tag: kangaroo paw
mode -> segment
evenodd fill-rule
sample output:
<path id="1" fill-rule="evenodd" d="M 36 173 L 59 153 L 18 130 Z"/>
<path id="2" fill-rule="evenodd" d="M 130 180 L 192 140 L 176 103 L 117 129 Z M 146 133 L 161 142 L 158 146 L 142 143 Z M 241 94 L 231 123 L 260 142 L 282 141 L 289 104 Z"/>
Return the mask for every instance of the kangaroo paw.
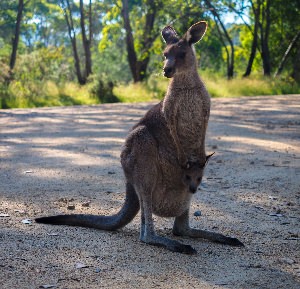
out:
<path id="1" fill-rule="evenodd" d="M 194 255 L 198 253 L 197 252 L 192 246 L 188 245 L 180 244 L 179 244 L 172 246 L 168 246 L 167 249 L 171 251 L 181 253 L 190 255 Z"/>
<path id="2" fill-rule="evenodd" d="M 244 247 L 244 244 L 236 238 L 226 237 L 224 239 L 219 241 L 221 243 L 227 245 L 240 247 Z"/>

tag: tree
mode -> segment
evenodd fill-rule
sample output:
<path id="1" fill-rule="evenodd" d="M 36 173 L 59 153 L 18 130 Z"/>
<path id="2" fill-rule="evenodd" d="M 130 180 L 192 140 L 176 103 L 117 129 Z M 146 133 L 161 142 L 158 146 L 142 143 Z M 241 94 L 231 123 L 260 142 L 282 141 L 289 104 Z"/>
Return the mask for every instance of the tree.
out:
<path id="1" fill-rule="evenodd" d="M 218 31 L 220 36 L 220 40 L 222 43 L 225 49 L 227 56 L 227 78 L 229 79 L 233 78 L 234 74 L 234 47 L 233 42 L 222 20 L 218 11 L 211 1 L 207 0 L 205 0 L 207 7 L 212 14 L 215 20 Z M 226 41 L 228 42 L 230 47 L 230 52 L 227 46 Z M 224 39 L 225 36 L 226 42 Z M 222 33 L 221 31 L 222 28 Z"/>
<path id="2" fill-rule="evenodd" d="M 86 83 L 86 78 L 82 75 L 81 70 L 80 60 L 77 48 L 76 35 L 73 18 L 72 15 L 72 11 L 71 6 L 69 0 L 61 0 L 62 8 L 64 12 L 64 14 L 65 20 L 67 25 L 68 33 L 72 46 L 73 53 L 74 59 L 74 63 L 78 82 L 82 85 Z"/>
<path id="3" fill-rule="evenodd" d="M 128 0 L 122 0 L 122 15 L 124 24 L 124 28 L 126 32 L 126 44 L 127 48 L 128 60 L 130 68 L 134 82 L 142 81 L 146 77 L 146 73 L 150 58 L 150 54 L 149 51 L 152 46 L 154 41 L 157 36 L 158 35 L 154 33 L 153 28 L 158 6 L 158 1 L 152 0 L 146 0 L 145 3 L 147 8 L 147 12 L 145 14 L 145 24 L 140 42 L 140 47 L 142 52 L 140 57 L 138 57 L 135 49 L 133 33 L 132 28 L 130 21 L 130 16 L 129 5 Z"/>
<path id="4" fill-rule="evenodd" d="M 288 47 L 284 54 L 276 71 L 274 75 L 274 77 L 276 77 L 282 72 L 284 65 L 286 62 L 289 55 L 293 48 L 294 47 L 296 46 L 298 39 L 300 39 L 300 30 L 294 37 L 288 46 Z"/>
<path id="5" fill-rule="evenodd" d="M 259 25 L 260 13 L 261 5 L 260 0 L 257 0 L 257 5 L 255 8 L 255 4 L 254 6 L 253 1 L 250 1 L 254 16 L 254 23 L 253 38 L 252 42 L 251 49 L 247 66 L 245 73 L 244 72 L 243 77 L 246 77 L 250 75 L 251 73 L 253 63 L 256 53 L 257 48 L 258 50 L 258 33 Z"/>
<path id="6" fill-rule="evenodd" d="M 85 56 L 85 78 L 87 78 L 91 73 L 92 75 L 92 69 L 91 50 L 91 38 L 92 34 L 91 27 L 91 0 L 89 2 L 89 20 L 90 26 L 89 24 L 90 29 L 89 34 L 89 38 L 87 38 L 86 31 L 85 22 L 84 7 L 83 0 L 80 0 L 80 23 L 82 35 L 82 39 Z"/>
<path id="7" fill-rule="evenodd" d="M 20 30 L 22 18 L 22 16 L 24 8 L 24 2 L 23 0 L 19 0 L 18 5 L 18 9 L 16 23 L 14 36 L 12 42 L 12 50 L 10 58 L 10 63 L 9 65 L 11 73 L 15 65 L 16 61 L 17 52 L 20 34 Z"/>
<path id="8" fill-rule="evenodd" d="M 271 5 L 271 1 L 269 0 L 263 0 L 261 3 L 261 20 L 259 23 L 260 33 L 261 49 L 261 53 L 263 64 L 264 75 L 266 76 L 270 76 L 271 74 L 270 49 L 269 51 L 269 40 L 271 21 L 270 9 Z"/>

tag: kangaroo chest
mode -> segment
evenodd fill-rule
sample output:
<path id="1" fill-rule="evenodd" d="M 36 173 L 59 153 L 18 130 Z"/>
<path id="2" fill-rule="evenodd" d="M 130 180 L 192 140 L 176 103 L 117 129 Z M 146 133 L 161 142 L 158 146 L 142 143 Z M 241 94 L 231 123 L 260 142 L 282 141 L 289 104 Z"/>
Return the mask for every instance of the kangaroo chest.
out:
<path id="1" fill-rule="evenodd" d="M 195 148 L 199 148 L 199 146 L 204 146 L 204 142 L 210 111 L 210 100 L 208 95 L 204 94 L 192 94 L 188 92 L 182 92 L 182 94 L 178 97 L 179 101 L 177 109 L 176 122 L 176 128 L 179 139 L 184 149 L 187 153 Z"/>

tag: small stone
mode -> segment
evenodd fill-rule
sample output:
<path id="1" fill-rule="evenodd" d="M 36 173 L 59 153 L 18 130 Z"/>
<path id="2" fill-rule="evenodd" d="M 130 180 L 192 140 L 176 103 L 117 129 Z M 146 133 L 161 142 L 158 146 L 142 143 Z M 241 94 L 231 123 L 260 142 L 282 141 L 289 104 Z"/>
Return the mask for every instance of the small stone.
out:
<path id="1" fill-rule="evenodd" d="M 88 268 L 89 266 L 83 263 L 79 262 L 75 264 L 75 268 L 78 269 Z"/>
<path id="2" fill-rule="evenodd" d="M 30 219 L 25 219 L 21 221 L 23 224 L 32 225 L 32 220 Z"/>
<path id="3" fill-rule="evenodd" d="M 194 216 L 196 216 L 197 217 L 202 215 L 201 211 L 199 210 L 194 212 Z"/>
<path id="4" fill-rule="evenodd" d="M 112 171 L 108 171 L 108 174 L 113 175 L 111 174 L 115 174 L 116 173 Z"/>
<path id="5" fill-rule="evenodd" d="M 281 214 L 274 213 L 270 213 L 269 216 L 279 217 L 283 217 L 283 215 Z"/>
<path id="6" fill-rule="evenodd" d="M 67 208 L 69 210 L 75 210 L 75 205 L 68 205 Z"/>
<path id="7" fill-rule="evenodd" d="M 279 262 L 282 263 L 290 265 L 294 264 L 295 262 L 293 259 L 286 257 L 282 258 L 281 259 L 280 257 Z"/>
<path id="8" fill-rule="evenodd" d="M 90 207 L 90 202 L 84 202 L 83 204 L 82 202 L 82 207 Z"/>
<path id="9" fill-rule="evenodd" d="M 95 273 L 100 273 L 101 271 L 101 269 L 100 268 L 96 268 L 95 271 Z"/>

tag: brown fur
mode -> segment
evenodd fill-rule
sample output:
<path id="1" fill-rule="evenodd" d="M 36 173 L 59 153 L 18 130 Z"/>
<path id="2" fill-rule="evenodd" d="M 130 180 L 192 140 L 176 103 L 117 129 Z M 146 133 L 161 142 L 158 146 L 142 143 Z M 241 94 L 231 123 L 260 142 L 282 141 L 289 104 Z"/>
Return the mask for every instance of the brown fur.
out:
<path id="1" fill-rule="evenodd" d="M 124 205 L 116 215 L 110 216 L 75 215 L 65 215 L 45 217 L 36 219 L 38 223 L 59 224 L 88 227 L 106 230 L 114 230 L 122 227 L 129 223 L 141 208 L 141 221 L 140 240 L 146 243 L 164 247 L 169 250 L 189 254 L 197 253 L 192 247 L 166 237 L 158 236 L 154 231 L 153 214 L 164 217 L 175 217 L 173 233 L 177 235 L 208 239 L 213 241 L 236 246 L 243 245 L 239 240 L 216 233 L 195 229 L 189 227 L 189 210 L 191 199 L 201 182 L 205 166 L 210 156 L 205 156 L 205 135 L 209 116 L 210 104 L 209 96 L 197 72 L 196 61 L 192 44 L 200 40 L 206 29 L 206 22 L 199 22 L 191 27 L 182 39 L 179 39 L 174 29 L 168 26 L 161 32 L 168 45 L 165 51 L 166 59 L 164 69 L 167 77 L 173 77 L 164 100 L 150 109 L 142 119 L 134 126 L 126 139 L 121 155 L 121 162 L 126 178 L 126 197 Z"/>

